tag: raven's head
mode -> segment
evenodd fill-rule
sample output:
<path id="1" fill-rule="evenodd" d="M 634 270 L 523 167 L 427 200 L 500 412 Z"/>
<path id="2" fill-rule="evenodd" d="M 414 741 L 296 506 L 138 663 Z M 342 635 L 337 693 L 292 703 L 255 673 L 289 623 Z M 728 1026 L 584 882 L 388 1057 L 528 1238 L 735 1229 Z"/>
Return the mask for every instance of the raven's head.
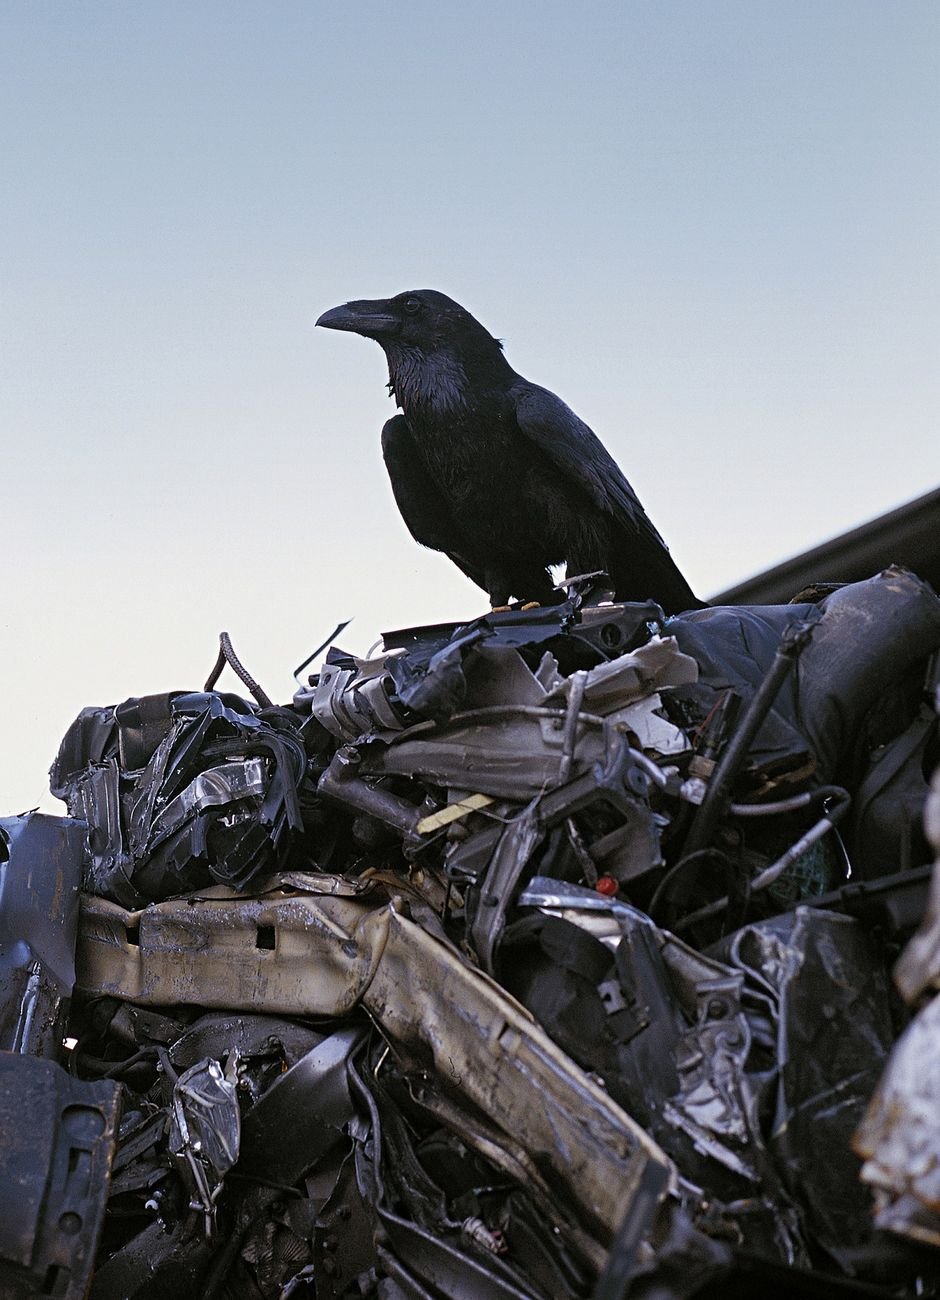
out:
<path id="1" fill-rule="evenodd" d="M 472 340 L 484 339 L 495 342 L 480 323 L 454 300 L 435 290 L 409 290 L 388 299 L 351 301 L 325 312 L 316 322 L 317 326 L 353 332 L 372 338 L 382 344 L 393 343 L 426 351 L 463 349 Z"/>
<path id="2" fill-rule="evenodd" d="M 317 326 L 354 332 L 376 340 L 385 351 L 389 367 L 390 387 L 403 405 L 420 401 L 441 408 L 455 405 L 480 366 L 507 366 L 501 354 L 501 344 L 463 307 L 437 290 L 409 290 L 385 300 L 354 300 L 326 312 L 316 321 Z"/>

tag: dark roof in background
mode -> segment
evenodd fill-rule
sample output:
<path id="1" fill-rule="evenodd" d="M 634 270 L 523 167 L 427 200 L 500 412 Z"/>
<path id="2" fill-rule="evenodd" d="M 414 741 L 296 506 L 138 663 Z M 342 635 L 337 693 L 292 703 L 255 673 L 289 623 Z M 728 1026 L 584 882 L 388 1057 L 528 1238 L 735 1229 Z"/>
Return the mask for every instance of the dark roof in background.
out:
<path id="1" fill-rule="evenodd" d="M 939 488 L 896 509 L 711 597 L 711 604 L 783 604 L 812 583 L 843 583 L 864 580 L 894 563 L 906 567 L 930 583 L 940 593 L 940 492 Z"/>

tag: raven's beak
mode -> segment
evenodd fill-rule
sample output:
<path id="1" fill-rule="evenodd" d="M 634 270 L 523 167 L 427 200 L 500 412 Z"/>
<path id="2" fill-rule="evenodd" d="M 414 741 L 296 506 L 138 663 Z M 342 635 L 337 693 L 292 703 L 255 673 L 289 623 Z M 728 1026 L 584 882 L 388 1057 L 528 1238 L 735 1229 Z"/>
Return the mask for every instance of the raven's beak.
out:
<path id="1" fill-rule="evenodd" d="M 386 300 L 359 300 L 347 303 L 329 310 L 321 315 L 316 322 L 317 326 L 333 329 L 355 332 L 365 336 L 375 338 L 392 332 L 400 326 L 400 319 L 390 308 Z"/>

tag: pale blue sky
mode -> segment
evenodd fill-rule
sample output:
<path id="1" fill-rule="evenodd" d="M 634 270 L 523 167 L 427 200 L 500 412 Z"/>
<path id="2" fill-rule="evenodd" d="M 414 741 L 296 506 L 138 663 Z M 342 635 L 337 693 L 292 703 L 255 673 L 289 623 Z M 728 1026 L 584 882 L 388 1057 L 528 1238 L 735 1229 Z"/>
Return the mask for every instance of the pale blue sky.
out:
<path id="1" fill-rule="evenodd" d="M 58 740 L 80 706 L 203 683 L 222 627 L 272 696 L 289 697 L 292 669 L 340 618 L 355 617 L 342 643 L 363 652 L 385 627 L 479 614 L 486 599 L 442 558 L 416 548 L 397 516 L 380 459 L 379 428 L 392 411 L 380 349 L 363 339 L 312 329 L 320 312 L 346 299 L 434 286 L 461 300 L 504 341 L 511 363 L 570 402 L 616 456 L 694 586 L 705 595 L 937 485 L 940 179 L 940 7 L 934 1 L 813 0 L 580 3 L 210 3 L 8 0 L 0 3 L 0 415 L 6 483 L 0 649 L 6 692 L 0 760 L 0 815 L 39 803 Z"/>

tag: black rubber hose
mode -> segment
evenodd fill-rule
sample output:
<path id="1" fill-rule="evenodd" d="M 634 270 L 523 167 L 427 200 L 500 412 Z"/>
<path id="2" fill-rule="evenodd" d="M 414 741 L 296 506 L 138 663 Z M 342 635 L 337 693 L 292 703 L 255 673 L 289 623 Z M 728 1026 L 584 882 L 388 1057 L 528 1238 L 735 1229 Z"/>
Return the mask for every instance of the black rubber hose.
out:
<path id="1" fill-rule="evenodd" d="M 733 732 L 710 778 L 706 794 L 693 821 L 683 847 L 683 858 L 710 846 L 717 826 L 730 803 L 733 786 L 753 741 L 771 708 L 787 676 L 808 642 L 815 624 L 800 621 L 784 633 L 771 666 Z"/>

